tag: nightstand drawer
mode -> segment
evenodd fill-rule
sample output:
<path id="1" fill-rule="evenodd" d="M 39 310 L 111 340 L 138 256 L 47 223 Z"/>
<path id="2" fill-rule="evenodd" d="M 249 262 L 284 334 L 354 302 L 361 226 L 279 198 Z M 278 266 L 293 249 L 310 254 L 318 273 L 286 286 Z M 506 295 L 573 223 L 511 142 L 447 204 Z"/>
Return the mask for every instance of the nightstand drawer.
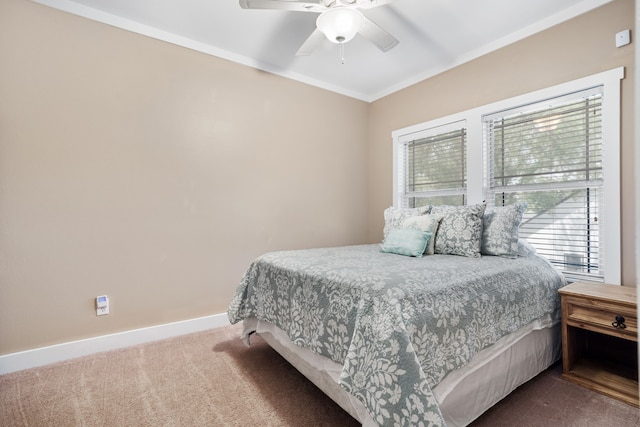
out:
<path id="1" fill-rule="evenodd" d="M 576 299 L 568 297 L 566 303 L 566 320 L 568 325 L 575 326 L 589 330 L 632 340 L 637 341 L 638 327 L 637 314 L 633 308 L 620 306 L 616 307 L 601 301 L 594 301 L 588 298 L 580 299 Z"/>

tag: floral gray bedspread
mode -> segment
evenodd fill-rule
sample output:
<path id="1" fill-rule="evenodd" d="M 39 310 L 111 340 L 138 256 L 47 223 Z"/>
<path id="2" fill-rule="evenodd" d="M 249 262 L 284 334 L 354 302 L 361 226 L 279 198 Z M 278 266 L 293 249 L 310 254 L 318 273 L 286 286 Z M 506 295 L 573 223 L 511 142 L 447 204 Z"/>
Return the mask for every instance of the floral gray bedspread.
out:
<path id="1" fill-rule="evenodd" d="M 475 258 L 447 255 L 433 255 L 417 258 L 381 253 L 378 244 L 267 253 L 255 260 L 247 270 L 230 304 L 228 315 L 233 324 L 252 316 L 272 323 L 286 332 L 294 343 L 327 357 L 343 366 L 340 381 L 342 387 L 363 402 L 373 419 L 380 425 L 398 426 L 445 425 L 444 421 L 431 390 L 450 372 L 464 365 L 479 351 L 493 344 L 503 336 L 546 314 L 559 315 L 559 300 L 557 289 L 564 285 L 564 279 L 547 261 L 535 255 L 513 259 L 490 256 Z"/>

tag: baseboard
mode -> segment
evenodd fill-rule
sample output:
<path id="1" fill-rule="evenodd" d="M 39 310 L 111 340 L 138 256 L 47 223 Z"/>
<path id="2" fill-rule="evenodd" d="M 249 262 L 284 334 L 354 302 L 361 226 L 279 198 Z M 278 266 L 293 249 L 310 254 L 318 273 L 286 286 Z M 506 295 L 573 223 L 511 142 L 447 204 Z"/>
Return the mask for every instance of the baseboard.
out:
<path id="1" fill-rule="evenodd" d="M 227 314 L 223 313 L 214 315 L 132 330 L 59 344 L 0 356 L 0 375 L 88 355 L 173 337 L 229 325 Z"/>

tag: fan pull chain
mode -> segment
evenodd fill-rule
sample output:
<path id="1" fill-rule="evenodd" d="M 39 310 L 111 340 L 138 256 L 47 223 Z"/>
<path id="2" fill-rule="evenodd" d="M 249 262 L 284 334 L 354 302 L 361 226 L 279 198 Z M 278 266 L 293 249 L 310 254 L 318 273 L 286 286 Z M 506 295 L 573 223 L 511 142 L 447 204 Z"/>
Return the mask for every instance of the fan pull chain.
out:
<path id="1" fill-rule="evenodd" d="M 341 58 L 341 62 L 344 66 L 345 62 L 344 47 L 344 43 L 339 43 L 340 53 Z"/>

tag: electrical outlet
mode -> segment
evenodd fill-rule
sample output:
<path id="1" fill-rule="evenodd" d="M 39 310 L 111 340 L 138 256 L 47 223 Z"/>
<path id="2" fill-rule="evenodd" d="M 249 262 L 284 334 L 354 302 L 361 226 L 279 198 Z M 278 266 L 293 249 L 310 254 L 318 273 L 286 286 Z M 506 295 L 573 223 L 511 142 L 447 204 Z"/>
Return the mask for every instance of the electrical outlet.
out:
<path id="1" fill-rule="evenodd" d="M 621 47 L 630 44 L 630 31 L 629 29 L 618 32 L 616 35 L 616 47 Z"/>
<path id="2" fill-rule="evenodd" d="M 104 295 L 96 297 L 96 312 L 97 316 L 105 315 L 109 314 L 109 301 L 107 295 Z"/>

